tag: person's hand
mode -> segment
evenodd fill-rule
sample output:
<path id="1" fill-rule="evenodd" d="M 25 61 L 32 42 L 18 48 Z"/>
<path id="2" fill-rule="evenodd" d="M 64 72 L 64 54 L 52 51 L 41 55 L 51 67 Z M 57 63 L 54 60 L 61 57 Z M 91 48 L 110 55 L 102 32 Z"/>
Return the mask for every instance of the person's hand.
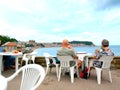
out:
<path id="1" fill-rule="evenodd" d="M 107 51 L 110 49 L 107 47 L 105 47 L 104 50 Z"/>
<path id="2" fill-rule="evenodd" d="M 98 54 L 99 50 L 97 48 L 95 51 L 95 54 Z"/>
<path id="3" fill-rule="evenodd" d="M 96 59 L 96 57 L 99 51 L 100 50 L 96 49 L 93 56 L 92 55 L 92 59 Z"/>
<path id="4" fill-rule="evenodd" d="M 69 44 L 68 47 L 68 49 L 70 49 L 74 51 L 75 52 L 73 47 L 71 47 L 73 46 Z"/>
<path id="5" fill-rule="evenodd" d="M 70 49 L 72 49 L 72 45 L 71 47 L 70 43 L 67 47 Z"/>

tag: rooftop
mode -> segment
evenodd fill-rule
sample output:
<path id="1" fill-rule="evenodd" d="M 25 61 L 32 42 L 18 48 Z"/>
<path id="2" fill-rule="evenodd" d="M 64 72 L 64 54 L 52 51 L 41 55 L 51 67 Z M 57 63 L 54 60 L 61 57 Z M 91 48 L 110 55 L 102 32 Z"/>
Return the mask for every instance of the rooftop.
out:
<path id="1" fill-rule="evenodd" d="M 17 46 L 17 44 L 13 42 L 8 42 L 2 45 L 3 46 Z"/>

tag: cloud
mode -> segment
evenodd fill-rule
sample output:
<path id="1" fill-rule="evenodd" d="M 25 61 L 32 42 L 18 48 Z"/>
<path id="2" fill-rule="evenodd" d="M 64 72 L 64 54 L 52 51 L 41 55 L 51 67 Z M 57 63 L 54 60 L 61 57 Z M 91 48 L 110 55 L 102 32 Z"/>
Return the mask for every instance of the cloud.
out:
<path id="1" fill-rule="evenodd" d="M 47 5 L 44 0 L 0 0 L 0 5 L 2 6 L 3 4 L 5 8 L 6 7 L 8 9 L 14 10 L 18 12 L 26 13 L 37 14 L 37 12 L 42 13 L 40 14 L 46 13 L 46 10 L 50 11 L 47 9 L 49 9 Z"/>
<path id="2" fill-rule="evenodd" d="M 15 38 L 18 40 L 25 40 L 26 41 L 30 39 L 34 39 L 32 38 L 37 35 L 37 31 L 33 29 L 31 29 L 27 27 L 19 26 L 20 25 L 16 26 L 15 26 L 4 20 L 5 19 L 0 18 L 0 34 L 2 35 L 6 35 L 10 37 Z"/>
<path id="3" fill-rule="evenodd" d="M 98 45 L 103 38 L 110 39 L 112 43 L 117 44 L 119 43 L 118 37 L 119 39 L 120 21 L 120 12 L 119 14 L 120 9 L 119 6 L 120 0 L 0 0 L 0 7 L 1 5 L 0 12 L 1 12 L 0 17 L 0 34 L 2 34 L 10 36 L 19 40 L 23 40 L 26 41 L 31 40 L 29 39 L 35 40 L 38 42 L 48 42 L 61 41 L 65 38 L 68 38 L 70 41 L 75 40 L 81 40 L 92 41 L 96 44 Z"/>
<path id="4" fill-rule="evenodd" d="M 120 9 L 120 0 L 89 0 L 93 3 L 91 3 L 94 7 L 96 10 L 102 10 L 111 9 L 115 7 L 119 7 Z"/>
<path id="5" fill-rule="evenodd" d="M 109 22 L 111 23 L 115 21 L 119 21 L 120 19 L 120 9 L 116 8 L 113 9 L 109 11 L 106 11 L 106 12 L 103 18 L 104 21 Z"/>
<path id="6" fill-rule="evenodd" d="M 120 0 L 106 0 L 108 1 L 106 5 L 107 6 L 111 6 L 109 7 L 113 6 L 117 6 L 115 5 L 119 6 L 120 4 Z"/>

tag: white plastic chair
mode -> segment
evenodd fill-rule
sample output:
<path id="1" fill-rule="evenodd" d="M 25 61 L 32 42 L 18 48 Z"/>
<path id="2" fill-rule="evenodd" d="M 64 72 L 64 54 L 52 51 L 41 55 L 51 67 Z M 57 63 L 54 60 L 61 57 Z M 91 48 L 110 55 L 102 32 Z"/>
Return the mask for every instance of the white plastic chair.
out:
<path id="1" fill-rule="evenodd" d="M 56 67 L 56 74 L 58 78 L 58 70 L 59 64 L 56 64 L 55 58 L 51 57 L 53 56 L 48 53 L 46 52 L 42 54 L 44 55 L 46 62 L 46 76 L 49 68 L 50 68 L 50 73 L 52 69 L 50 66 L 50 59 L 54 60 L 53 61 L 52 65 L 53 63 Z"/>
<path id="2" fill-rule="evenodd" d="M 25 65 L 27 65 L 29 62 L 29 60 L 32 60 L 33 63 L 35 63 L 35 60 L 36 54 L 30 54 L 32 53 L 28 54 L 23 54 L 23 56 L 21 62 L 21 67 L 24 60 L 25 61 Z"/>
<path id="3" fill-rule="evenodd" d="M 101 68 L 95 67 L 96 72 L 97 76 L 97 80 L 98 84 L 101 84 L 101 74 L 103 73 L 100 73 L 104 70 L 108 71 L 109 73 L 109 77 L 111 84 L 112 82 L 111 72 L 110 69 L 111 63 L 114 57 L 115 56 L 103 56 L 98 60 L 100 61 L 104 62 L 103 63 Z"/>
<path id="4" fill-rule="evenodd" d="M 27 54 L 23 54 L 21 62 L 21 67 L 24 60 L 26 65 L 27 64 L 29 59 L 28 60 Z"/>
<path id="5" fill-rule="evenodd" d="M 77 68 L 77 76 L 78 74 L 78 67 L 76 67 L 77 66 L 77 62 L 75 62 L 75 65 L 71 66 L 70 65 L 70 61 L 75 61 L 72 56 L 57 56 L 57 57 L 60 61 L 60 65 L 58 77 L 58 81 L 60 81 L 61 74 L 62 70 L 67 69 L 68 70 L 69 68 L 70 71 L 70 73 L 71 83 L 75 82 L 74 81 L 74 75 L 75 67 Z M 63 71 L 63 73 L 64 73 L 64 72 Z"/>
<path id="6" fill-rule="evenodd" d="M 35 64 L 30 64 L 26 65 L 22 67 L 12 75 L 10 77 L 6 78 L 8 83 L 9 81 L 13 80 L 16 76 L 17 77 L 20 72 L 22 72 L 22 79 L 21 77 L 22 80 L 21 81 L 20 90 L 35 90 L 40 84 L 41 86 L 41 84 L 43 81 L 45 77 L 45 72 L 43 67 L 39 65 Z"/>
<path id="7" fill-rule="evenodd" d="M 31 60 L 32 60 L 35 65 L 35 61 L 36 55 L 32 55 L 30 59 Z"/>

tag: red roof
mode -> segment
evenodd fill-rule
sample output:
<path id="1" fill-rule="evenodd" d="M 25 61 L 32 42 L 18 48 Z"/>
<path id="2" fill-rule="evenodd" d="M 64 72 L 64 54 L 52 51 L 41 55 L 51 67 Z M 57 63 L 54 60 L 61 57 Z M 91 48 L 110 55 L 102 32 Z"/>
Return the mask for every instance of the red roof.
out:
<path id="1" fill-rule="evenodd" d="M 3 45 L 5 46 L 17 46 L 17 44 L 13 42 L 8 42 Z"/>

